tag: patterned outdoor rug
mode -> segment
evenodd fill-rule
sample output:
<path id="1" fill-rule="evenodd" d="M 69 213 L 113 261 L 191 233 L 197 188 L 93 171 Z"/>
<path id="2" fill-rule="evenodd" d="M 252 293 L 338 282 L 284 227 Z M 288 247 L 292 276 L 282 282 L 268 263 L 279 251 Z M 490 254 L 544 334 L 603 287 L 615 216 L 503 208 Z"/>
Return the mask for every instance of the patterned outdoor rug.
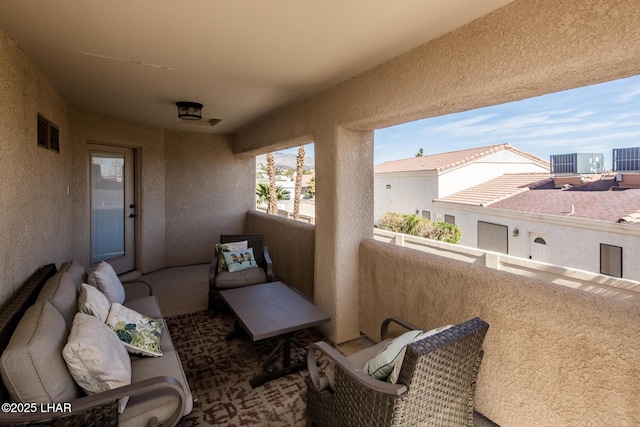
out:
<path id="1" fill-rule="evenodd" d="M 166 322 L 179 355 L 195 401 L 192 413 L 182 419 L 182 426 L 187 427 L 208 425 L 227 426 L 306 426 L 306 390 L 305 381 L 308 374 L 305 370 L 274 380 L 254 389 L 249 382 L 261 369 L 262 362 L 274 346 L 270 340 L 252 342 L 244 336 L 229 341 L 225 341 L 225 335 L 234 328 L 234 318 L 229 314 L 219 313 L 213 318 L 205 311 L 166 318 Z M 297 335 L 296 340 L 305 346 L 324 337 L 318 332 L 310 328 Z M 291 352 L 301 359 L 305 356 L 303 351 L 295 351 Z"/>

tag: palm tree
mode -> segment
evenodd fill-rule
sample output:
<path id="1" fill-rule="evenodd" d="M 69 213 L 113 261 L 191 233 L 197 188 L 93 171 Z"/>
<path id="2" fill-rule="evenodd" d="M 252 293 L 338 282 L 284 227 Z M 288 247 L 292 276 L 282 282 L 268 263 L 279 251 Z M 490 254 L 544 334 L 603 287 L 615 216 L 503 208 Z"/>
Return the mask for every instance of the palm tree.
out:
<path id="1" fill-rule="evenodd" d="M 268 203 L 269 197 L 270 196 L 269 189 L 269 185 L 265 183 L 258 183 L 256 187 L 257 204 L 261 204 Z"/>
<path id="2" fill-rule="evenodd" d="M 298 219 L 300 212 L 300 204 L 302 180 L 304 165 L 305 149 L 303 144 L 299 148 L 297 157 L 296 162 L 296 174 L 295 183 L 294 198 L 293 219 Z"/>
<path id="3" fill-rule="evenodd" d="M 310 180 L 310 181 L 307 187 L 307 193 L 312 199 L 315 195 L 315 176 L 313 176 Z"/>
<path id="4" fill-rule="evenodd" d="M 258 183 L 256 187 L 256 196 L 259 196 L 257 201 L 259 204 L 266 203 L 270 203 L 270 188 L 268 184 L 264 183 Z M 276 200 L 285 200 L 286 196 L 291 193 L 282 186 L 276 186 Z"/>
<path id="5" fill-rule="evenodd" d="M 275 181 L 275 162 L 274 157 L 272 152 L 267 153 L 267 162 L 269 182 L 269 203 L 267 213 L 276 215 L 278 211 L 277 204 L 277 193 Z"/>

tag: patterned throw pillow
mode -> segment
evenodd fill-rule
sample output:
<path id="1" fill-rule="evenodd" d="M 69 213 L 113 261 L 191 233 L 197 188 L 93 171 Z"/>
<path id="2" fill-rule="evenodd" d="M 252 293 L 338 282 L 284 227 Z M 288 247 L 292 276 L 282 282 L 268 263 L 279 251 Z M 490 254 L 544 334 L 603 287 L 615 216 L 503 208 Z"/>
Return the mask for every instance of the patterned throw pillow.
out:
<path id="1" fill-rule="evenodd" d="M 146 356 L 162 356 L 161 344 L 162 324 L 154 319 L 147 317 L 117 303 L 113 303 L 109 312 L 106 323 L 115 333 L 130 353 Z"/>
<path id="2" fill-rule="evenodd" d="M 245 270 L 251 268 L 257 268 L 258 266 L 255 260 L 254 253 L 252 247 L 244 250 L 224 252 L 225 261 L 229 272 L 233 272 Z"/>
<path id="3" fill-rule="evenodd" d="M 367 361 L 362 370 L 376 379 L 385 380 L 392 371 L 402 349 L 416 337 L 424 331 L 421 330 L 411 330 L 395 338 L 390 342 L 373 358 Z"/>
<path id="4" fill-rule="evenodd" d="M 248 241 L 244 241 L 227 243 L 221 244 L 216 244 L 216 251 L 218 255 L 218 272 L 223 271 L 227 271 L 227 266 L 225 258 L 223 254 L 226 252 L 233 251 L 246 250 L 248 246 Z"/>

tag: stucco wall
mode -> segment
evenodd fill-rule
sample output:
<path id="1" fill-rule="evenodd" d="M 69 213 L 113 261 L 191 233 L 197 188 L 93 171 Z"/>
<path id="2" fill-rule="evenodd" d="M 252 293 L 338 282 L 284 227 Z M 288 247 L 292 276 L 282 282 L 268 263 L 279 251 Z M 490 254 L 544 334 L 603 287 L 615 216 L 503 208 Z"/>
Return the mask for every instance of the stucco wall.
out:
<path id="1" fill-rule="evenodd" d="M 67 187 L 71 185 L 71 149 L 69 141 L 68 106 L 30 61 L 7 35 L 0 29 L 0 134 L 0 304 L 7 300 L 22 282 L 43 264 L 54 263 L 59 265 L 71 256 L 72 216 L 72 199 L 67 193 Z M 38 112 L 59 128 L 60 153 L 37 147 L 37 118 Z"/>
<path id="2" fill-rule="evenodd" d="M 234 156 L 231 149 L 232 140 L 229 136 L 167 131 L 166 136 L 166 236 L 167 266 L 174 266 L 210 262 L 213 256 L 213 252 L 221 234 L 234 234 L 243 231 L 245 212 L 255 208 L 255 157 Z"/>
<path id="3" fill-rule="evenodd" d="M 476 409 L 502 426 L 521 426 L 640 425 L 640 396 L 637 391 L 640 379 L 640 322 L 638 305 L 608 299 L 512 274 L 371 240 L 364 240 L 360 247 L 360 321 L 362 332 L 379 341 L 379 326 L 386 316 L 401 316 L 426 329 L 459 322 L 477 316 L 491 324 L 484 345 L 485 354 L 480 370 L 475 403 Z"/>
<path id="4" fill-rule="evenodd" d="M 86 143 L 92 143 L 123 146 L 134 148 L 139 158 L 137 163 L 139 167 L 137 188 L 139 197 L 136 213 L 139 217 L 137 234 L 138 240 L 137 244 L 138 250 L 137 268 L 143 272 L 149 272 L 165 267 L 165 156 L 164 130 L 71 110 L 69 114 L 71 133 L 70 138 L 73 145 L 73 184 L 72 188 L 74 229 L 73 238 L 73 259 L 82 264 L 88 271 L 91 267 L 90 254 L 89 171 L 89 150 Z"/>
<path id="5" fill-rule="evenodd" d="M 277 277 L 305 293 L 308 297 L 313 297 L 315 234 L 315 229 L 313 225 L 255 211 L 249 211 L 246 216 L 245 231 L 250 234 L 263 234 L 265 243 L 268 247 L 273 264 L 273 272 Z"/>

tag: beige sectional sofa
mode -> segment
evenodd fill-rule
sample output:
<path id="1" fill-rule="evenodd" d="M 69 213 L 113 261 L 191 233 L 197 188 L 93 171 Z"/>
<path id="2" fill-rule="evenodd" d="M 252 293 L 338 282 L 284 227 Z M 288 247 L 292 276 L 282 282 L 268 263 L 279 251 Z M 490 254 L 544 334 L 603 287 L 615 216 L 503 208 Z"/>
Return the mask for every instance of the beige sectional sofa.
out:
<path id="1" fill-rule="evenodd" d="M 185 415 L 191 412 L 193 403 L 192 395 L 180 361 L 161 313 L 157 298 L 148 291 L 146 296 L 130 298 L 138 285 L 138 295 L 141 283 L 123 285 L 126 297 L 123 305 L 162 324 L 160 340 L 162 356 L 156 357 L 129 355 L 131 384 L 87 395 L 74 379 L 63 357 L 63 352 L 78 310 L 78 298 L 82 284 L 87 282 L 87 274 L 82 266 L 73 261 L 63 264 L 57 272 L 45 282 L 35 302 L 24 313 L 0 359 L 0 371 L 4 385 L 12 401 L 30 404 L 27 411 L 15 405 L 16 411 L 0 413 L 0 423 L 8 421 L 35 421 L 55 417 L 67 418 L 68 425 L 93 424 L 116 424 L 122 426 L 175 425 Z M 128 397 L 123 413 L 118 412 L 118 403 Z M 41 404 L 59 403 L 63 406 L 40 406 Z"/>

